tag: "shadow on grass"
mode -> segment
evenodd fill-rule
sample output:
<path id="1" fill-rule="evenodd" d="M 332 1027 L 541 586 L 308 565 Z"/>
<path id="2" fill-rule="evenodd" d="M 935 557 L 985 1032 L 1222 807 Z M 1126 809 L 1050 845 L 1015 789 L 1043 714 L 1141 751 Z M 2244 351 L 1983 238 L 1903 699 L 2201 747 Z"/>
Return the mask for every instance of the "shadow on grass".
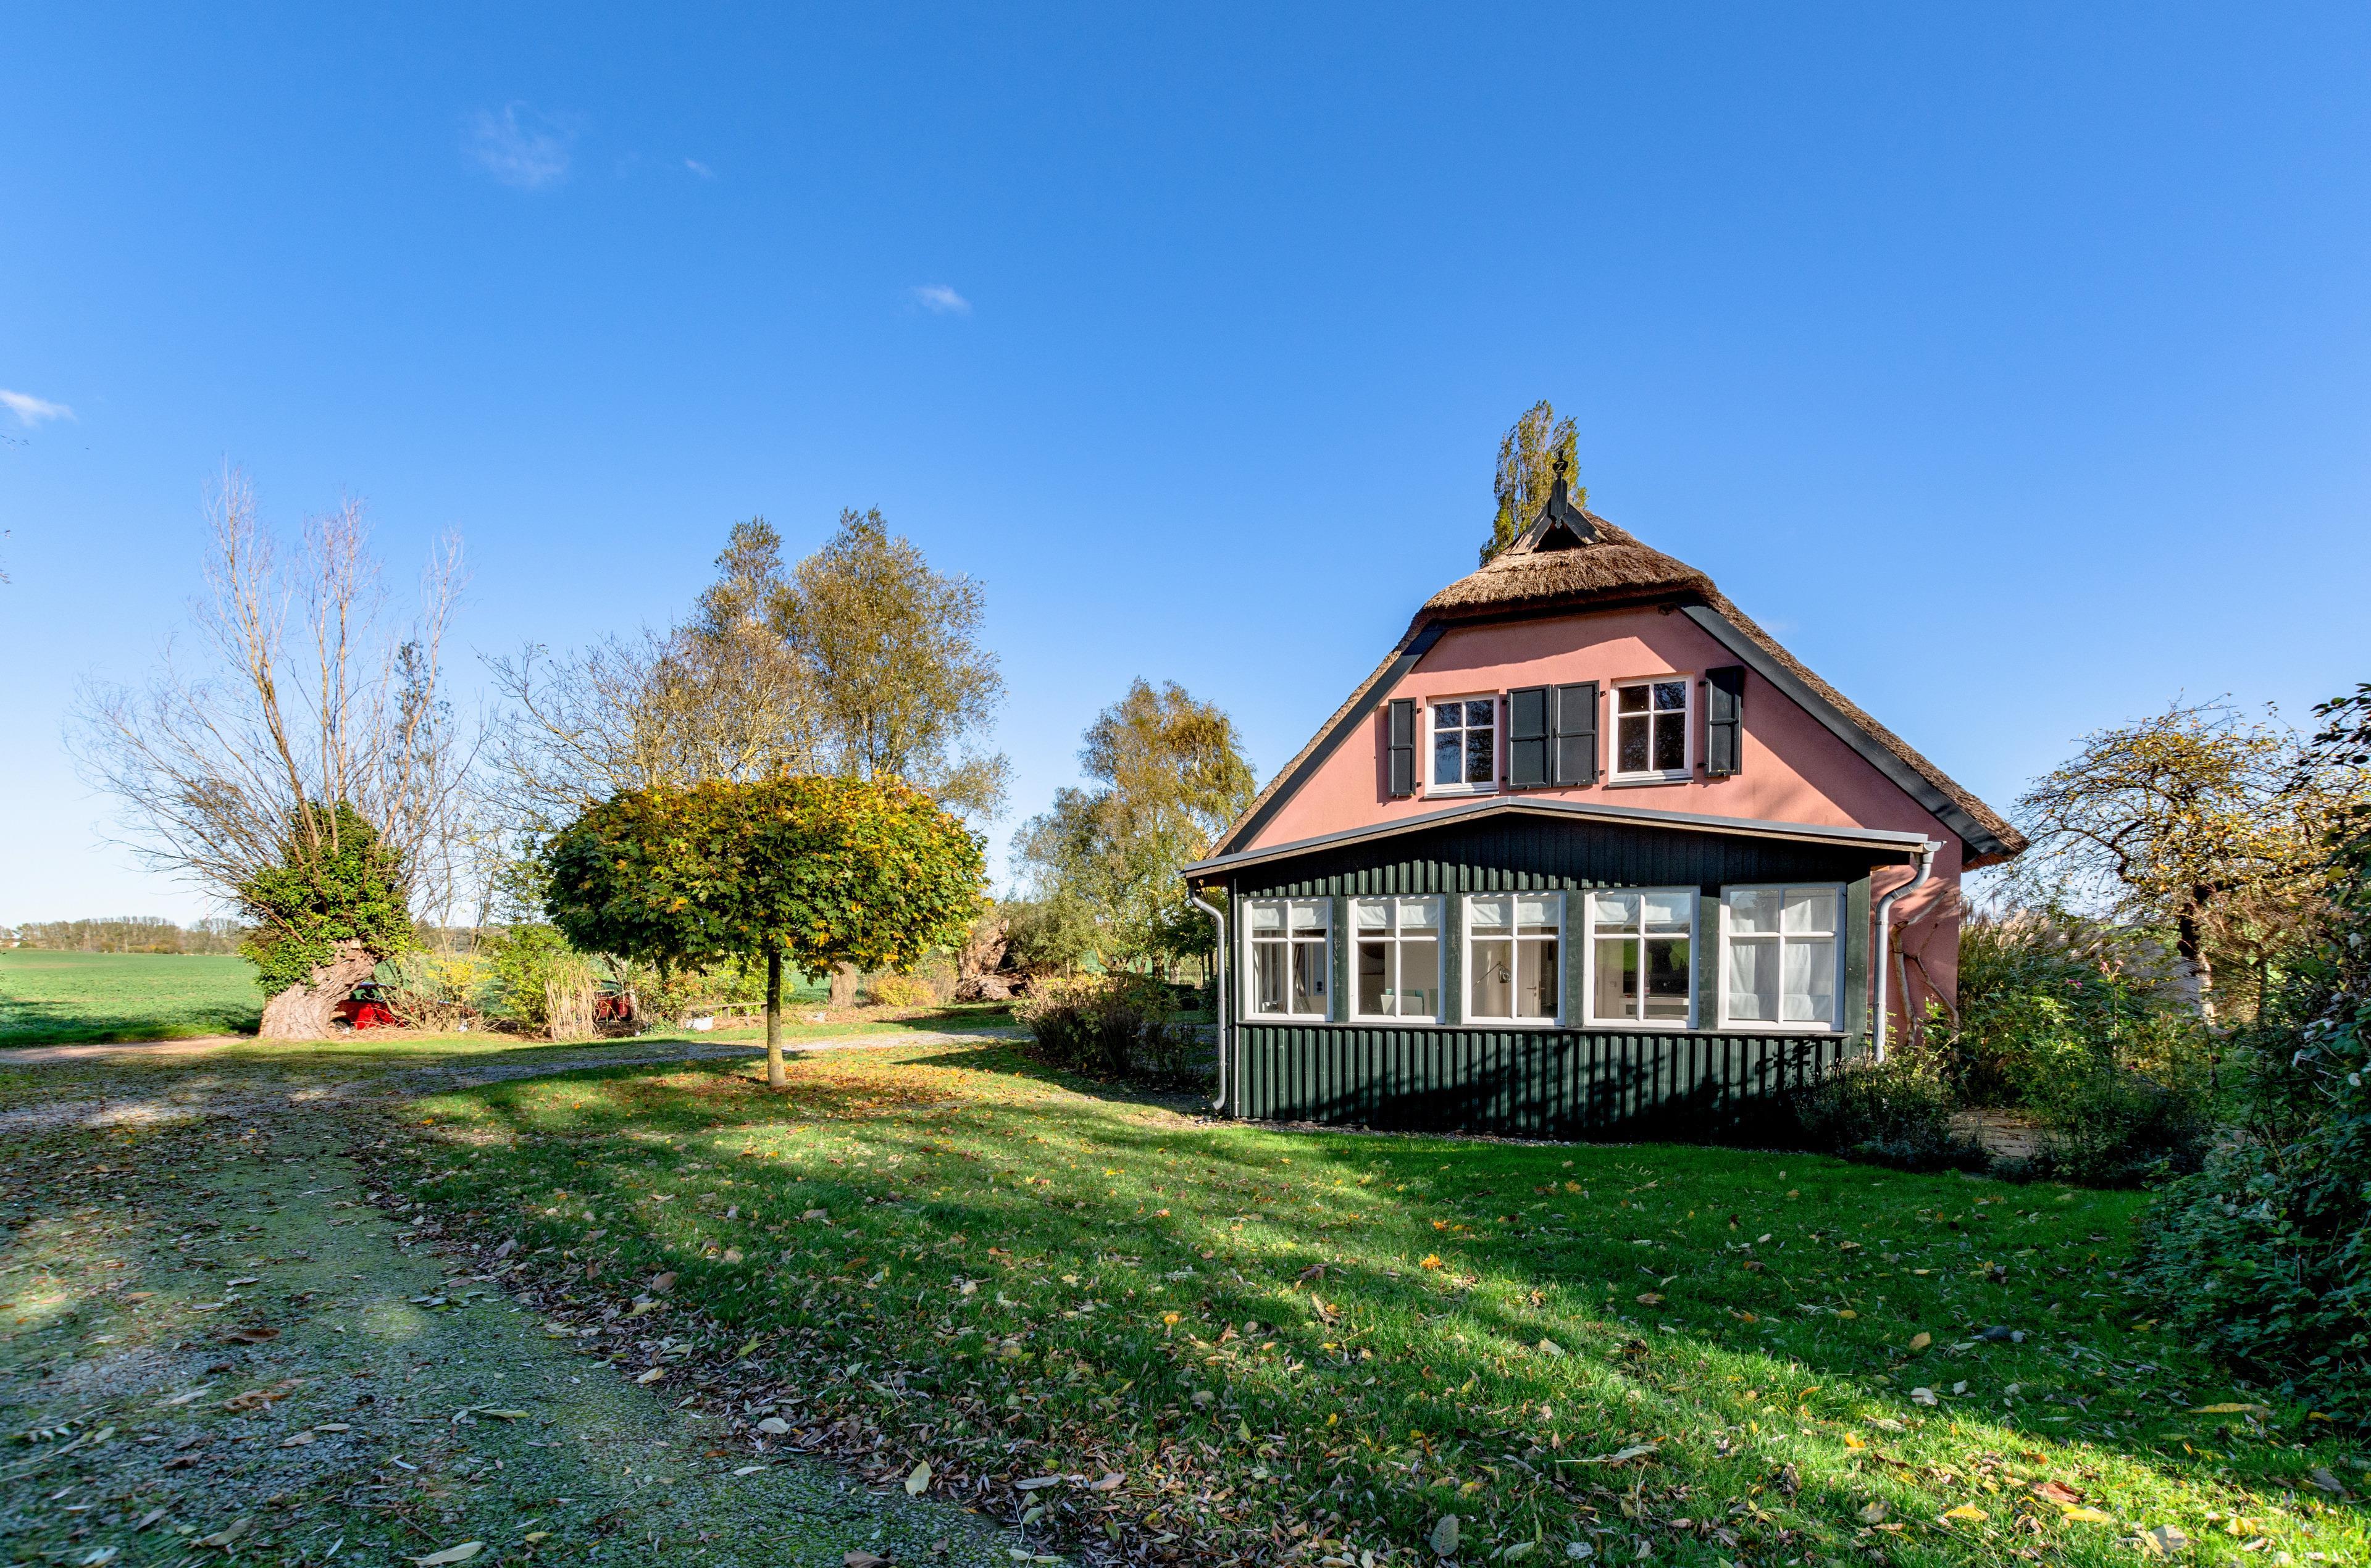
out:
<path id="1" fill-rule="evenodd" d="M 1719 1532 L 1766 1546 L 1919 1546 L 1935 1561 L 1990 1562 L 2018 1541 L 2048 1544 L 2069 1562 L 2128 1559 L 2115 1541 L 2158 1522 L 2203 1538 L 2211 1519 L 2310 1513 L 2335 1525 L 2300 1540 L 2340 1559 L 2364 1544 L 2362 1516 L 2307 1491 L 2313 1468 L 2345 1462 L 2302 1411 L 2194 1412 L 2237 1401 L 2228 1380 L 2120 1320 L 2116 1290 L 2137 1198 L 1908 1175 L 1799 1156 L 1691 1147 L 1526 1146 L 1190 1124 L 1160 1114 L 1163 1098 L 1086 1086 L 999 1045 L 799 1056 L 788 1094 L 758 1087 L 749 1068 L 606 1068 L 480 1090 L 422 1107 L 472 1154 L 425 1189 L 489 1235 L 554 1248 L 597 1291 L 677 1274 L 674 1290 L 738 1332 L 786 1335 L 837 1365 L 860 1353 L 968 1403 L 954 1430 L 1029 1438 L 1044 1470 L 1075 1454 L 1203 1471 L 1194 1482 L 1299 1508 L 1278 1474 L 1325 1483 L 1318 1501 L 1418 1539 L 1441 1511 L 1464 1511 L 1469 1534 L 1503 1544 L 1626 1516 L 1610 1488 L 1649 1487 L 1648 1473 L 1590 1463 L 1627 1447 L 1653 1444 L 1651 1489 L 1628 1493 L 1683 1562 L 1735 1554 Z M 818 1408 L 873 1423 L 920 1456 L 880 1367 L 860 1380 L 823 1370 L 804 1393 Z M 2114 1515 L 2115 1528 L 2066 1521 L 2028 1489 L 2053 1480 Z M 1493 1468 L 1489 1487 L 1444 1494 L 1410 1479 Z M 2027 1332 L 2023 1343 L 1977 1336 L 1995 1323 Z"/>

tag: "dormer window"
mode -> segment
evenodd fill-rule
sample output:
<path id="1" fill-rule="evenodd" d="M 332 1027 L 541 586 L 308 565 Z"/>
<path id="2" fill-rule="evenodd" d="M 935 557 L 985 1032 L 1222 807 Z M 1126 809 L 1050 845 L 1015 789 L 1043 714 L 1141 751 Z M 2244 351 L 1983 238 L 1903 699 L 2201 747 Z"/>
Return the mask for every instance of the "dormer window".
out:
<path id="1" fill-rule="evenodd" d="M 1684 780 L 1690 777 L 1689 730 L 1691 681 L 1684 676 L 1619 685 L 1614 688 L 1614 783 Z"/>
<path id="2" fill-rule="evenodd" d="M 1498 699 L 1495 695 L 1465 698 L 1436 699 L 1429 704 L 1432 735 L 1432 765 L 1428 794 L 1476 793 L 1495 790 L 1498 779 Z"/>

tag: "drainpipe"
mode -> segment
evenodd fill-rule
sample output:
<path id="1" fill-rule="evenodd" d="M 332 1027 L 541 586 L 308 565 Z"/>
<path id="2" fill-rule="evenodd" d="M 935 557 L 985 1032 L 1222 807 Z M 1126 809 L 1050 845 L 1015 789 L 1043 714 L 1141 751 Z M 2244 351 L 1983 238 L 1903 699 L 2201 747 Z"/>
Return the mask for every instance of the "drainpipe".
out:
<path id="1" fill-rule="evenodd" d="M 1876 908 L 1875 1013 L 1872 1027 L 1875 1063 L 1885 1062 L 1889 1019 L 1889 966 L 1891 941 L 1890 910 L 1897 900 L 1927 882 L 1938 845 L 1929 842 L 1919 848 L 1915 873 L 1910 882 L 1882 896 Z"/>
<path id="2" fill-rule="evenodd" d="M 1227 1101 L 1227 1065 L 1229 1036 L 1227 1026 L 1228 1006 L 1226 920 L 1222 913 L 1195 892 L 1189 892 L 1189 902 L 1213 919 L 1217 936 L 1213 974 L 1214 992 L 1214 1025 L 1218 1041 L 1217 1097 L 1210 1107 L 1214 1111 L 1224 1111 Z"/>

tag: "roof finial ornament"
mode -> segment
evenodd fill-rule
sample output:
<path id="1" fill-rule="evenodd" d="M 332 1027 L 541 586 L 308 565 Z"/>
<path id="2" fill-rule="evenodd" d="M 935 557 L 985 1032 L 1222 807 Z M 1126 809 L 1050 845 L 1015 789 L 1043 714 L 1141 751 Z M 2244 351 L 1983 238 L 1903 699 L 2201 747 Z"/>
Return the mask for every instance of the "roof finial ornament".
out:
<path id="1" fill-rule="evenodd" d="M 1598 531 L 1583 509 L 1572 503 L 1567 481 L 1572 464 L 1569 454 L 1559 450 L 1553 458 L 1554 480 L 1549 496 L 1532 525 L 1511 548 L 1522 554 L 1576 548 L 1597 540 Z"/>

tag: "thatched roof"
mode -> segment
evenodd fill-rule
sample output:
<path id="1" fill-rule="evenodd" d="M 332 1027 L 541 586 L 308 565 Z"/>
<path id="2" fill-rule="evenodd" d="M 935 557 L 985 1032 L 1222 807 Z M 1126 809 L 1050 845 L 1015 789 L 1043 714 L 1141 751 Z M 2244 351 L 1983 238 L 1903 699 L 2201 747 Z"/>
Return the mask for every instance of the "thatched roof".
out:
<path id="1" fill-rule="evenodd" d="M 1364 715 L 1443 630 L 1463 622 L 1558 615 L 1650 604 L 1683 610 L 1765 677 L 1785 689 L 1960 834 L 1968 845 L 1970 867 L 2007 860 L 2026 848 L 2026 839 L 1999 814 L 1810 670 L 1727 599 L 1706 575 L 1568 501 L 1561 476 L 1552 497 L 1532 526 L 1480 569 L 1438 591 L 1420 609 L 1397 646 L 1300 753 L 1274 778 L 1215 847 L 1230 851 L 1342 739 L 1347 725 Z"/>

